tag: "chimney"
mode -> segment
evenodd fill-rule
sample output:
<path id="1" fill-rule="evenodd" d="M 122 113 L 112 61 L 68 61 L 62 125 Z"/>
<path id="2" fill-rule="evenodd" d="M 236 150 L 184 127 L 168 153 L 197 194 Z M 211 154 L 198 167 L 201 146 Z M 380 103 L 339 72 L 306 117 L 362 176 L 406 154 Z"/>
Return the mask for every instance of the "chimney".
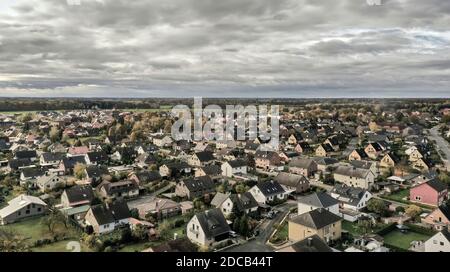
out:
<path id="1" fill-rule="evenodd" d="M 312 246 L 313 239 L 310 237 L 308 238 L 307 239 L 307 246 L 310 247 Z"/>

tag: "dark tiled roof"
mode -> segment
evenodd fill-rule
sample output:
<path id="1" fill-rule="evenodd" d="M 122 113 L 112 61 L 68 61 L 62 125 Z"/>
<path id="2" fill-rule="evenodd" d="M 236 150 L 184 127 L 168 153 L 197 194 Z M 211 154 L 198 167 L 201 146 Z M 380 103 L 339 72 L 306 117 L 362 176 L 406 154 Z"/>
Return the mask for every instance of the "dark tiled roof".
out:
<path id="1" fill-rule="evenodd" d="M 289 164 L 289 167 L 295 167 L 304 169 L 309 168 L 312 164 L 316 163 L 311 159 L 303 158 L 298 158 L 300 159 L 296 159 L 292 160 Z"/>
<path id="2" fill-rule="evenodd" d="M 160 174 L 158 171 L 143 171 L 136 173 L 136 175 L 140 182 L 147 183 L 157 181 L 161 179 L 161 175 Z"/>
<path id="3" fill-rule="evenodd" d="M 247 162 L 243 160 L 239 159 L 231 161 L 228 162 L 232 168 L 234 168 L 243 167 L 247 165 Z"/>
<path id="4" fill-rule="evenodd" d="M 225 234 L 230 232 L 231 230 L 224 216 L 220 210 L 216 208 L 200 213 L 196 215 L 200 225 L 205 234 L 206 238 L 213 238 L 217 236 Z"/>
<path id="5" fill-rule="evenodd" d="M 102 204 L 91 207 L 93 213 L 99 225 L 109 224 L 110 223 L 131 217 L 129 209 L 126 202 L 118 202 L 120 201 L 107 205 Z"/>
<path id="6" fill-rule="evenodd" d="M 131 180 L 122 180 L 124 181 L 112 182 L 103 181 L 99 186 L 99 190 L 102 187 L 104 187 L 106 192 L 108 195 L 112 195 L 116 193 L 128 192 L 132 190 L 139 190 L 138 186 L 135 181 Z"/>
<path id="7" fill-rule="evenodd" d="M 202 191 L 206 190 L 207 191 L 209 190 L 214 191 L 215 187 L 214 183 L 209 176 L 204 176 L 202 177 L 198 177 L 194 179 L 188 179 L 184 181 L 183 181 L 188 190 L 192 192 L 193 191 L 197 191 L 201 190 Z"/>
<path id="8" fill-rule="evenodd" d="M 230 195 L 230 197 L 232 201 L 236 206 L 238 211 L 243 212 L 243 211 L 257 207 L 258 207 L 258 203 L 257 202 L 254 198 L 252 194 L 248 192 L 247 192 L 243 194 L 236 194 Z"/>
<path id="9" fill-rule="evenodd" d="M 81 185 L 77 185 L 65 190 L 68 199 L 70 203 L 85 201 L 87 201 L 91 202 L 94 198 L 94 194 L 91 186 L 89 185 L 85 185 L 79 186 Z"/>
<path id="10" fill-rule="evenodd" d="M 288 186 L 291 187 L 296 187 L 300 184 L 305 183 L 309 183 L 308 179 L 301 175 L 292 174 L 283 172 L 280 172 L 275 178 L 276 181 L 282 185 Z"/>
<path id="11" fill-rule="evenodd" d="M 202 168 L 202 169 L 206 174 L 207 175 L 211 175 L 213 176 L 221 174 L 221 167 L 217 165 L 211 165 L 207 166 Z"/>
<path id="12" fill-rule="evenodd" d="M 90 161 L 93 162 L 100 163 L 108 161 L 109 158 L 107 154 L 103 151 L 97 151 L 93 152 L 88 152 L 87 155 Z"/>
<path id="13" fill-rule="evenodd" d="M 435 190 L 439 192 L 441 192 L 448 189 L 446 188 L 448 188 L 446 184 L 436 179 L 434 179 L 427 182 L 427 184 Z"/>
<path id="14" fill-rule="evenodd" d="M 106 166 L 104 166 L 90 165 L 86 167 L 86 171 L 89 178 L 99 178 L 103 176 L 104 175 L 109 175 L 109 172 Z"/>
<path id="15" fill-rule="evenodd" d="M 45 161 L 59 161 L 63 160 L 66 156 L 65 153 L 59 153 L 61 152 L 56 153 L 46 152 L 47 153 L 43 153 L 42 156 Z"/>
<path id="16" fill-rule="evenodd" d="M 450 206 L 448 205 L 441 205 L 439 208 L 439 209 L 446 217 L 446 218 L 450 220 Z"/>
<path id="17" fill-rule="evenodd" d="M 201 162 L 206 162 L 211 161 L 215 159 L 213 153 L 209 151 L 204 151 L 196 153 L 196 155 Z"/>
<path id="18" fill-rule="evenodd" d="M 291 245 L 292 250 L 296 252 L 333 252 L 333 250 L 328 246 L 326 242 L 321 239 L 318 235 L 314 235 L 312 236 L 304 239 Z"/>
<path id="19" fill-rule="evenodd" d="M 75 156 L 73 157 L 68 157 L 63 159 L 63 164 L 66 169 L 70 169 L 74 168 L 74 166 L 78 163 L 82 164 L 86 164 L 85 157 L 83 156 Z"/>
<path id="20" fill-rule="evenodd" d="M 279 183 L 275 181 L 270 181 L 266 182 L 260 183 L 256 185 L 263 194 L 263 195 L 267 197 L 280 194 L 285 192 L 285 191 Z"/>
<path id="21" fill-rule="evenodd" d="M 315 229 L 321 229 L 324 227 L 334 223 L 339 222 L 342 218 L 332 213 L 325 209 L 320 208 L 311 211 L 307 213 L 302 214 L 290 219 L 291 222 L 303 225 L 304 226 Z"/>
<path id="22" fill-rule="evenodd" d="M 22 173 L 25 178 L 34 178 L 39 177 L 45 175 L 46 171 L 45 169 L 41 168 L 33 167 L 29 167 L 31 168 L 26 168 L 22 169 Z"/>
<path id="23" fill-rule="evenodd" d="M 35 150 L 26 150 L 22 151 L 17 151 L 15 154 L 15 158 L 19 159 L 32 158 L 36 158 L 37 156 L 37 154 Z"/>
<path id="24" fill-rule="evenodd" d="M 26 159 L 14 159 L 9 161 L 9 167 L 13 169 L 18 169 L 18 168 L 32 165 L 32 163 L 30 159 L 28 158 L 24 158 Z"/>

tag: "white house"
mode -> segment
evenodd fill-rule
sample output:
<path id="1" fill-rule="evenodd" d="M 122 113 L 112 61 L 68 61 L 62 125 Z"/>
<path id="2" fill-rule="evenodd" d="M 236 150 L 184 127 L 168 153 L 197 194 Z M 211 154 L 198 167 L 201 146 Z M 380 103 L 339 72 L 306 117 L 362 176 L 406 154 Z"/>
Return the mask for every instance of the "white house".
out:
<path id="1" fill-rule="evenodd" d="M 43 192 L 48 191 L 50 191 L 60 186 L 65 186 L 66 182 L 67 181 L 60 176 L 59 176 L 55 173 L 48 173 L 45 175 L 40 177 L 36 180 L 36 184 L 39 189 Z"/>
<path id="2" fill-rule="evenodd" d="M 425 252 L 450 252 L 450 234 L 448 229 L 444 229 L 444 230 L 436 234 L 430 238 L 426 241 L 425 242 Z"/>
<path id="3" fill-rule="evenodd" d="M 360 188 L 351 187 L 344 185 L 337 184 L 331 191 L 331 196 L 336 199 L 339 203 L 341 209 L 343 209 L 355 211 L 359 211 L 367 206 L 367 204 L 373 196 L 370 192 L 364 189 Z"/>
<path id="4" fill-rule="evenodd" d="M 228 177 L 232 177 L 237 174 L 247 174 L 247 163 L 243 160 L 235 160 L 227 162 L 226 162 L 221 165 L 222 175 Z"/>
<path id="5" fill-rule="evenodd" d="M 278 201 L 282 201 L 287 199 L 287 193 L 279 183 L 275 181 L 270 181 L 266 182 L 260 183 L 251 188 L 249 192 L 250 192 L 258 203 L 267 204 L 271 202 Z"/>
<path id="6" fill-rule="evenodd" d="M 186 233 L 189 240 L 194 243 L 203 246 L 212 246 L 215 242 L 219 242 L 228 239 L 231 230 L 222 212 L 219 209 L 215 208 L 194 215 L 188 223 L 186 229 Z"/>
<path id="7" fill-rule="evenodd" d="M 85 217 L 85 221 L 87 226 L 92 226 L 94 233 L 99 234 L 107 233 L 112 231 L 121 226 L 129 224 L 129 220 L 131 216 L 129 209 L 126 202 L 117 202 L 110 204 L 102 204 L 91 207 L 88 211 Z"/>

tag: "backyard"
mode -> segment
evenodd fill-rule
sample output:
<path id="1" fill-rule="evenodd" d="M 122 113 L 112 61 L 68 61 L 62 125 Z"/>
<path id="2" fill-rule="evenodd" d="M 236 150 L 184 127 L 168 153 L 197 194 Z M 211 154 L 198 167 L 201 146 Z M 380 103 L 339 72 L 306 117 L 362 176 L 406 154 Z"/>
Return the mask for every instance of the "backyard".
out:
<path id="1" fill-rule="evenodd" d="M 384 198 L 399 202 L 406 203 L 408 203 L 407 197 L 408 199 L 409 195 L 409 189 L 403 189 L 387 196 L 384 196 Z"/>
<path id="2" fill-rule="evenodd" d="M 425 241 L 431 237 L 430 235 L 423 234 L 412 231 L 411 230 L 404 233 L 397 229 L 395 229 L 390 232 L 386 234 L 383 236 L 385 244 L 387 245 L 391 245 L 399 248 L 407 250 L 410 248 L 412 240 L 413 241 Z"/>
<path id="3" fill-rule="evenodd" d="M 48 227 L 42 223 L 43 217 L 33 218 L 29 219 L 19 222 L 4 226 L 0 226 L 0 230 L 11 230 L 24 238 L 29 246 L 33 248 L 32 250 L 34 251 L 34 246 L 36 241 L 46 239 L 52 239 L 54 235 L 50 234 Z M 79 235 L 75 229 L 69 225 L 67 229 L 65 228 L 63 224 L 56 224 L 53 230 L 54 234 L 63 235 L 67 241 L 63 241 L 46 245 L 41 248 L 45 251 L 47 247 L 50 251 L 53 246 L 60 248 L 64 248 L 65 252 L 65 246 L 70 239 L 77 241 L 79 236 Z"/>
<path id="4" fill-rule="evenodd" d="M 360 227 L 357 222 L 352 222 L 344 220 L 342 222 L 342 229 L 349 232 L 352 236 L 359 236 L 364 234 L 367 232 L 363 229 L 365 228 Z M 372 227 L 372 232 L 376 232 L 386 227 L 386 225 L 384 224 L 377 224 L 376 226 Z"/>

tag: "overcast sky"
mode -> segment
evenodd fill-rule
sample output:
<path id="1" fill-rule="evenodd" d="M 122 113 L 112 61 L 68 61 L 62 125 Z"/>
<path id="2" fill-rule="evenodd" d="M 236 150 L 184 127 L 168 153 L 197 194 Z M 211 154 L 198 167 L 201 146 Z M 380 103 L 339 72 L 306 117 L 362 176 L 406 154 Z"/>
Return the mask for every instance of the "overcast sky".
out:
<path id="1" fill-rule="evenodd" d="M 217 97 L 450 97 L 450 0 L 385 0 L 383 6 L 369 6 L 365 0 L 97 0 L 79 0 L 81 5 L 68 5 L 72 0 L 0 0 L 0 96 L 151 97 L 190 97 L 194 96 Z"/>

